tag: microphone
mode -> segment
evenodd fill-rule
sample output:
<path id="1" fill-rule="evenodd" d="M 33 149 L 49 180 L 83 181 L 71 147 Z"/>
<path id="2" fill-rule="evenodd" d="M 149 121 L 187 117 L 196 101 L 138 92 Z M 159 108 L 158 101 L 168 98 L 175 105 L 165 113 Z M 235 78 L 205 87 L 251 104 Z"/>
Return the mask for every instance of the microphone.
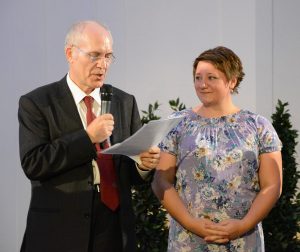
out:
<path id="1" fill-rule="evenodd" d="M 110 113 L 111 108 L 112 94 L 113 96 L 112 86 L 108 84 L 104 84 L 100 89 L 101 103 L 101 108 L 100 115 L 107 114 L 105 113 Z M 104 147 L 104 143 L 106 140 L 107 145 L 110 146 L 111 146 L 110 138 L 108 137 L 107 141 L 106 139 L 103 143 L 100 143 L 101 148 L 103 149 Z"/>
<path id="2" fill-rule="evenodd" d="M 101 104 L 101 110 L 100 114 L 102 115 L 103 114 L 110 113 L 111 105 L 112 96 L 113 94 L 112 87 L 111 85 L 105 84 L 100 88 Z"/>

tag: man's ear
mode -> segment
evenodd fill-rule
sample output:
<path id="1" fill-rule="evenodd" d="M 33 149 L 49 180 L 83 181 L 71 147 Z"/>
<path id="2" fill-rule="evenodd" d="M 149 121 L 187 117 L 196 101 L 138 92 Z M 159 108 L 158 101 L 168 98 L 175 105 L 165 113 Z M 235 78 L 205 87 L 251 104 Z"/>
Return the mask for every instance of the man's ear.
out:
<path id="1" fill-rule="evenodd" d="M 74 48 L 71 46 L 66 46 L 65 49 L 65 54 L 66 58 L 69 63 L 72 63 L 74 59 L 74 51 L 72 49 Z"/>

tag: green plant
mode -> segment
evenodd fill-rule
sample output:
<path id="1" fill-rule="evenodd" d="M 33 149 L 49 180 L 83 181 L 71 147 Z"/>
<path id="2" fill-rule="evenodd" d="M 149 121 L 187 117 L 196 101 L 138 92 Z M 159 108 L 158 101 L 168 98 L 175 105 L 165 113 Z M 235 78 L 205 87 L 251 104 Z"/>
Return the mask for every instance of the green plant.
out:
<path id="1" fill-rule="evenodd" d="M 175 99 L 177 100 L 170 100 L 169 103 L 170 106 L 173 111 L 180 111 L 186 109 L 186 107 L 182 102 L 181 104 L 179 98 Z"/>
<path id="2" fill-rule="evenodd" d="M 287 109 L 288 103 L 282 103 L 279 99 L 276 108 L 276 112 L 272 115 L 273 125 L 279 136 L 283 145 L 282 150 L 283 172 L 283 184 L 282 195 L 263 223 L 266 250 L 267 252 L 286 251 L 290 252 L 295 251 L 300 251 L 300 243 L 299 236 L 297 240 L 297 233 L 300 234 L 300 194 L 297 185 L 300 175 L 299 171 L 297 171 L 297 163 L 295 157 L 296 152 L 295 148 L 297 144 L 296 140 L 298 136 L 297 130 L 293 129 L 290 120 L 291 115 Z"/>
<path id="3" fill-rule="evenodd" d="M 151 181 L 149 181 L 145 184 L 133 187 L 132 195 L 133 205 L 137 217 L 136 224 L 136 232 L 138 248 L 138 252 L 159 252 L 167 250 L 168 228 L 168 223 L 166 210 L 162 206 L 153 193 L 151 187 Z M 154 104 L 150 104 L 147 111 L 142 110 L 143 115 L 141 120 L 142 124 L 147 123 L 152 120 L 157 120 L 161 118 L 157 113 L 159 109 L 160 104 L 156 101 Z M 173 111 L 177 111 L 185 109 L 185 105 L 180 102 L 179 97 L 175 100 L 170 100 L 169 103 L 170 106 Z"/>
<path id="4" fill-rule="evenodd" d="M 160 105 L 157 101 L 153 104 L 149 104 L 148 109 L 148 111 L 142 110 L 143 115 L 141 119 L 142 124 L 145 124 L 152 120 L 157 120 L 161 118 L 161 117 L 156 115 L 158 109 Z"/>

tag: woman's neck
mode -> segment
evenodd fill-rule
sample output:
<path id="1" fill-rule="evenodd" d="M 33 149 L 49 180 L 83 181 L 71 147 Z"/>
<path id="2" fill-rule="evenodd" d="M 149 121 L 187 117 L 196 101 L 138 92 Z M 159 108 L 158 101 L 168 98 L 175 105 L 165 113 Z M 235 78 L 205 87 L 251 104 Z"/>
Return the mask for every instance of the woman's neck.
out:
<path id="1" fill-rule="evenodd" d="M 225 116 L 236 113 L 241 110 L 237 107 L 233 104 L 232 104 L 229 106 L 223 107 L 209 106 L 205 106 L 202 104 L 200 104 L 193 108 L 193 110 L 194 112 L 203 117 L 210 118 L 214 118 L 218 117 Z"/>

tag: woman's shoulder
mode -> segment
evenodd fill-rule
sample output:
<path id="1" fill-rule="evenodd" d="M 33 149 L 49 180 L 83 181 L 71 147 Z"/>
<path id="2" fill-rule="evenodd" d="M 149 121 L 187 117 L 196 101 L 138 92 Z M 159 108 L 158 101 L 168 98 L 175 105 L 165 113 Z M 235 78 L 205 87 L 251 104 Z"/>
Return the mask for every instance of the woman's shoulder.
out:
<path id="1" fill-rule="evenodd" d="M 256 129 L 256 131 L 260 133 L 263 132 L 275 132 L 275 130 L 272 124 L 272 121 L 268 119 L 264 116 L 260 114 L 246 110 L 242 110 L 240 113 L 240 118 L 239 116 L 238 123 L 239 123 L 250 129 Z"/>
<path id="2" fill-rule="evenodd" d="M 269 119 L 268 119 L 264 116 L 260 114 L 247 110 L 241 110 L 240 114 L 242 119 L 244 120 L 248 120 L 252 121 L 256 124 L 269 124 L 271 123 Z"/>
<path id="3" fill-rule="evenodd" d="M 192 109 L 190 107 L 189 109 L 185 109 L 180 111 L 176 111 L 169 115 L 168 118 L 173 118 L 180 117 L 185 118 L 190 116 L 194 113 Z"/>

